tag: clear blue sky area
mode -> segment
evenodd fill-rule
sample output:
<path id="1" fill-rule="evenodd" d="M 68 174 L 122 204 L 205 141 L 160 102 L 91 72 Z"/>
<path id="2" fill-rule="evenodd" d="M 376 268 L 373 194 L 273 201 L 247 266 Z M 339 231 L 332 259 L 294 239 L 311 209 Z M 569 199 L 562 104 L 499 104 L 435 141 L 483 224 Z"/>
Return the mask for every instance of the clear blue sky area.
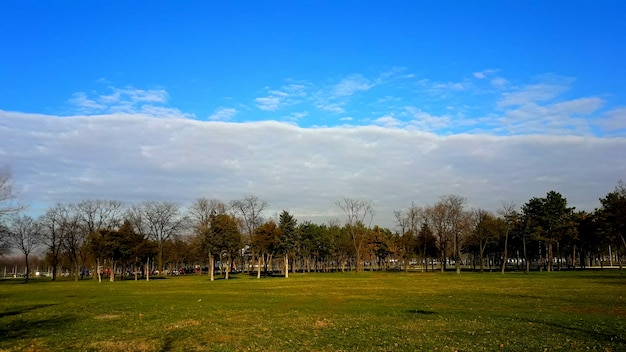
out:
<path id="1" fill-rule="evenodd" d="M 279 120 L 294 122 L 302 127 L 391 123 L 396 126 L 415 118 L 417 112 L 453 120 L 502 117 L 513 104 L 502 103 L 506 96 L 547 86 L 553 88 L 531 102 L 544 104 L 591 98 L 602 100 L 580 109 L 592 120 L 624 106 L 626 71 L 626 1 L 220 1 L 3 1 L 0 5 L 0 76 L 0 110 L 60 115 L 108 113 L 121 101 L 139 108 L 147 100 L 199 120 L 211 119 L 232 121 Z M 434 130 L 446 134 L 480 129 L 501 133 L 496 127 L 472 121 L 471 128 L 458 123 Z M 161 92 L 161 98 L 134 99 L 130 91 Z M 593 134 L 604 134 L 598 127 L 591 127 Z"/>

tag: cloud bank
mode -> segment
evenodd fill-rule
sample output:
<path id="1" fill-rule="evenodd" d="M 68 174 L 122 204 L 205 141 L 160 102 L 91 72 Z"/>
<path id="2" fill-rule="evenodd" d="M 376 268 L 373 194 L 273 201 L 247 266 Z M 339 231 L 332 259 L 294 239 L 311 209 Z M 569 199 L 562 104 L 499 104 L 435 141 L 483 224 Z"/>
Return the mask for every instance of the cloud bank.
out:
<path id="1" fill-rule="evenodd" d="M 498 136 L 483 134 L 459 134 L 444 136 L 418 130 L 394 128 L 394 120 L 387 119 L 388 128 L 380 126 L 303 128 L 287 123 L 270 121 L 241 123 L 197 120 L 163 116 L 150 117 L 143 113 L 109 113 L 100 115 L 63 117 L 0 111 L 0 161 L 12 167 L 16 183 L 22 186 L 21 197 L 39 211 L 58 202 L 75 202 L 85 199 L 103 198 L 134 202 L 149 200 L 170 200 L 186 206 L 197 197 L 217 198 L 226 201 L 242 198 L 246 194 L 255 194 L 269 203 L 268 217 L 286 208 L 299 219 L 320 222 L 343 217 L 333 201 L 346 197 L 375 201 L 376 207 L 375 224 L 393 227 L 393 211 L 409 206 L 413 202 L 424 205 L 434 203 L 441 195 L 456 194 L 467 198 L 469 206 L 495 210 L 506 200 L 521 205 L 533 196 L 543 196 L 550 190 L 561 192 L 576 208 L 591 210 L 599 205 L 598 199 L 613 189 L 615 184 L 626 175 L 626 138 L 602 138 L 591 136 L 534 135 Z"/>

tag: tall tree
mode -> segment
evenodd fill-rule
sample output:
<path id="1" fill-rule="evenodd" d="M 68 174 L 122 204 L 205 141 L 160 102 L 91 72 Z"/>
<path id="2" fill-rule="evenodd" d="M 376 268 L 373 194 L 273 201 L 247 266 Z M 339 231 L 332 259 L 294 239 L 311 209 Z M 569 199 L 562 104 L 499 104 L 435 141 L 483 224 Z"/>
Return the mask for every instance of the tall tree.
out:
<path id="1" fill-rule="evenodd" d="M 211 231 L 215 242 L 219 244 L 220 256 L 221 260 L 226 257 L 225 279 L 229 279 L 229 275 L 231 271 L 233 262 L 233 258 L 242 247 L 243 245 L 242 237 L 237 220 L 233 216 L 226 214 L 216 214 L 211 220 Z"/>
<path id="2" fill-rule="evenodd" d="M 164 269 L 163 260 L 163 254 L 165 242 L 179 235 L 186 228 L 186 217 L 181 213 L 180 208 L 176 203 L 168 202 L 164 202 L 146 201 L 137 206 L 132 207 L 128 215 L 136 231 L 144 237 L 153 240 L 157 246 L 157 261 L 159 274 L 162 274 Z"/>
<path id="3" fill-rule="evenodd" d="M 369 235 L 368 226 L 370 225 L 374 215 L 374 207 L 372 202 L 347 198 L 335 202 L 336 206 L 340 208 L 344 213 L 346 217 L 346 223 L 345 227 L 349 233 L 355 254 L 356 258 L 356 272 L 358 273 L 363 270 L 363 264 L 362 259 L 363 251 Z M 368 223 L 367 227 L 365 224 L 366 220 Z"/>
<path id="4" fill-rule="evenodd" d="M 502 205 L 502 206 L 498 212 L 504 221 L 505 226 L 503 230 L 504 241 L 503 248 L 503 257 L 501 269 L 501 274 L 504 274 L 508 260 L 508 256 L 509 236 L 519 219 L 519 214 L 515 210 L 515 203 L 505 202 Z"/>
<path id="5" fill-rule="evenodd" d="M 55 281 L 57 277 L 57 273 L 65 240 L 65 234 L 68 228 L 67 224 L 68 212 L 67 206 L 60 203 L 58 203 L 53 207 L 48 209 L 44 215 L 40 218 L 40 222 L 44 228 L 43 237 L 48 250 L 48 258 L 50 265 L 52 268 L 52 281 Z"/>
<path id="6" fill-rule="evenodd" d="M 25 256 L 26 274 L 25 279 L 27 283 L 30 276 L 29 255 L 42 244 L 42 226 L 35 220 L 29 216 L 23 215 L 25 216 L 15 216 L 10 223 L 9 236 L 12 243 L 12 247 L 19 250 Z"/>
<path id="7" fill-rule="evenodd" d="M 121 201 L 97 199 L 91 200 L 84 200 L 76 204 L 75 209 L 83 232 L 87 235 L 97 232 L 102 229 L 117 229 L 122 224 L 123 218 L 124 205 Z"/>
<path id="8" fill-rule="evenodd" d="M 226 205 L 222 202 L 216 199 L 198 198 L 193 202 L 188 211 L 189 217 L 193 231 L 197 239 L 194 243 L 201 247 L 199 251 L 208 256 L 209 265 L 208 265 L 210 280 L 214 281 L 215 256 L 218 252 L 219 246 L 211 230 L 211 220 L 217 215 L 222 215 L 226 214 Z"/>
<path id="9" fill-rule="evenodd" d="M 244 199 L 231 201 L 231 209 L 236 216 L 240 218 L 241 222 L 242 231 L 245 235 L 244 242 L 248 244 L 255 232 L 256 228 L 262 225 L 264 221 L 263 218 L 263 210 L 267 207 L 268 203 L 262 200 L 258 196 L 252 195 L 248 195 L 243 198 Z M 254 257 L 254 253 L 252 253 L 252 257 Z"/>
<path id="10" fill-rule="evenodd" d="M 276 252 L 278 250 L 281 233 L 280 229 L 273 220 L 271 220 L 256 228 L 253 236 L 251 240 L 251 245 L 258 256 L 258 265 L 257 278 L 260 278 L 262 263 L 263 262 L 264 271 L 267 276 L 268 272 L 268 265 Z"/>
<path id="11" fill-rule="evenodd" d="M 572 230 L 572 223 L 568 221 L 572 214 L 573 208 L 567 207 L 567 201 L 559 192 L 551 191 L 543 198 L 532 198 L 522 207 L 523 215 L 528 224 L 528 228 L 534 236 L 545 244 L 545 264 L 548 271 L 552 271 L 552 266 L 554 255 L 554 251 L 553 246 L 559 242 L 566 232 Z"/>
<path id="12" fill-rule="evenodd" d="M 289 257 L 292 256 L 296 249 L 299 241 L 297 227 L 297 221 L 288 211 L 284 210 L 279 217 L 279 230 L 280 228 L 279 250 L 284 254 L 284 268 L 285 278 L 288 278 L 289 274 Z"/>
<path id="13" fill-rule="evenodd" d="M 446 269 L 448 250 L 449 251 L 448 245 L 452 242 L 452 254 L 455 260 L 456 273 L 460 273 L 460 263 L 461 265 L 460 251 L 461 239 L 464 233 L 464 227 L 467 223 L 467 214 L 464 212 L 465 198 L 455 195 L 448 195 L 442 197 L 437 203 L 425 210 L 428 222 L 437 237 L 441 255 L 442 264 L 441 271 L 445 271 Z"/>
<path id="14" fill-rule="evenodd" d="M 472 230 L 470 234 L 466 239 L 463 248 L 468 252 L 478 256 L 479 266 L 479 272 L 484 273 L 484 265 L 486 258 L 486 254 L 485 252 L 488 245 L 496 243 L 498 238 L 504 229 L 504 221 L 486 210 L 480 209 L 472 211 Z"/>
<path id="15" fill-rule="evenodd" d="M 626 185 L 623 181 L 619 181 L 613 192 L 608 193 L 606 196 L 600 199 L 601 204 L 601 208 L 595 211 L 599 224 L 600 233 L 602 234 L 608 244 L 611 245 L 618 254 L 626 250 Z M 618 260 L 619 266 L 622 267 L 621 259 Z M 622 257 L 618 255 L 620 259 Z"/>

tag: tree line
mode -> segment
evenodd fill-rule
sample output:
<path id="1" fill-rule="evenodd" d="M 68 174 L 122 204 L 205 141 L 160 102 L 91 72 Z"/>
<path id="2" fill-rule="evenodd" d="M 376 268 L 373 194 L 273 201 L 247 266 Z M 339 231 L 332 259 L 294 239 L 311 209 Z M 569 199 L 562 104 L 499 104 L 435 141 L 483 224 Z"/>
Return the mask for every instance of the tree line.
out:
<path id="1" fill-rule="evenodd" d="M 89 275 L 98 280 L 131 277 L 149 279 L 150 275 L 205 273 L 213 280 L 217 273 L 227 279 L 234 272 L 242 272 L 259 277 L 266 275 L 287 275 L 291 272 L 315 272 L 381 270 L 455 270 L 498 271 L 513 270 L 556 270 L 617 264 L 621 268 L 626 242 L 626 185 L 620 181 L 613 191 L 600 199 L 601 206 L 592 212 L 580 211 L 567 205 L 567 200 L 558 192 L 550 191 L 543 197 L 533 197 L 520 207 L 505 202 L 496 213 L 480 209 L 468 209 L 466 199 L 457 195 L 445 195 L 434 204 L 423 206 L 414 204 L 394 212 L 395 227 L 391 229 L 372 224 L 375 208 L 371 201 L 347 198 L 336 201 L 334 205 L 344 212 L 344 219 L 321 224 L 298 220 L 287 210 L 269 218 L 263 214 L 269 204 L 256 196 L 250 195 L 227 203 L 217 199 L 199 198 L 186 208 L 172 202 L 149 201 L 128 205 L 116 200 L 87 200 L 70 204 L 56 204 L 36 219 L 22 213 L 26 209 L 9 201 L 16 197 L 6 173 L 0 173 L 0 250 L 4 255 L 12 249 L 23 255 L 26 281 L 30 275 L 30 257 L 40 252 L 53 280 L 62 272 L 77 280 Z"/>

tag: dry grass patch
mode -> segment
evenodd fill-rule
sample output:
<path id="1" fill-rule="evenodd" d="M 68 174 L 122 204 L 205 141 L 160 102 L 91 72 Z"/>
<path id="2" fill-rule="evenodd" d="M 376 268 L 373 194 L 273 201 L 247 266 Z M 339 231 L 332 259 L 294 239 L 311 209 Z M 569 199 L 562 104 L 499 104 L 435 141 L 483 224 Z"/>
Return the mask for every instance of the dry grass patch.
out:
<path id="1" fill-rule="evenodd" d="M 95 349 L 99 351 L 116 352 L 134 352 L 136 351 L 147 352 L 158 351 L 158 346 L 153 342 L 142 340 L 134 340 L 132 341 L 101 341 L 95 342 L 89 345 L 90 348 Z"/>
<path id="2" fill-rule="evenodd" d="M 100 320 L 110 320 L 119 319 L 122 317 L 119 315 L 110 314 L 107 314 L 103 315 L 99 315 L 95 317 L 95 319 Z"/>
<path id="3" fill-rule="evenodd" d="M 164 329 L 167 331 L 182 329 L 193 326 L 199 326 L 203 323 L 197 320 L 189 319 L 187 320 L 183 320 L 171 325 L 168 326 Z"/>

